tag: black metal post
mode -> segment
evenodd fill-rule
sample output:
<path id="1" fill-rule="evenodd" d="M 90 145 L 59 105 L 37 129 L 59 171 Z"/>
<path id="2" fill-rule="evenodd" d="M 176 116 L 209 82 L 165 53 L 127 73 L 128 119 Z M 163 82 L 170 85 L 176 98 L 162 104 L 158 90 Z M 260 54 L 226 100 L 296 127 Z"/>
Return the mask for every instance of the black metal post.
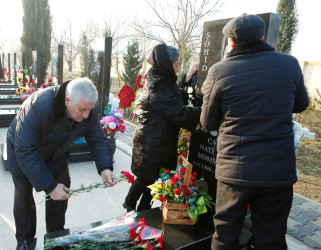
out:
<path id="1" fill-rule="evenodd" d="M 14 84 L 17 84 L 17 62 L 16 53 L 14 53 Z"/>
<path id="2" fill-rule="evenodd" d="M 22 52 L 22 68 L 24 69 L 25 68 L 26 60 L 25 52 Z M 23 72 L 23 86 L 26 86 L 26 75 L 24 71 Z"/>
<path id="3" fill-rule="evenodd" d="M 58 72 L 58 83 L 59 85 L 63 83 L 63 45 L 58 45 L 58 60 L 57 64 Z"/>
<path id="4" fill-rule="evenodd" d="M 107 104 L 109 100 L 110 84 L 110 76 L 112 57 L 111 58 L 112 52 L 112 37 L 105 37 L 105 49 L 104 58 L 103 75 L 102 94 L 102 103 L 100 103 L 101 107 L 101 117 L 103 117 L 104 113 L 104 108 Z"/>
<path id="5" fill-rule="evenodd" d="M 7 68 L 8 72 L 8 82 L 12 82 L 11 77 L 11 64 L 10 57 L 10 53 L 8 53 L 8 70 Z"/>

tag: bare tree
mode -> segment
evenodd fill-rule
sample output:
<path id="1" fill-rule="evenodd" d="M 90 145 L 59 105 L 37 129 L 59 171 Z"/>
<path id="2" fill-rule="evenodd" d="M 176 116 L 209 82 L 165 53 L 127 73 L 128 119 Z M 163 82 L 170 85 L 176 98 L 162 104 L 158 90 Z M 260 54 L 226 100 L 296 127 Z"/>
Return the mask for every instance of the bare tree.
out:
<path id="1" fill-rule="evenodd" d="M 181 59 L 181 64 L 186 64 L 187 60 L 194 51 L 200 47 L 201 39 L 202 25 L 201 21 L 209 15 L 217 13 L 221 7 L 221 0 L 197 0 L 199 1 L 191 0 L 176 0 L 171 2 L 163 3 L 163 1 L 159 1 L 153 0 L 152 2 L 145 0 L 146 3 L 149 7 L 156 18 L 154 18 L 155 22 L 145 21 L 142 23 L 136 23 L 133 28 L 138 32 L 140 32 L 146 38 L 160 42 L 166 41 L 176 45 L 180 51 Z M 159 30 L 158 34 L 154 31 Z"/>
<path id="2" fill-rule="evenodd" d="M 89 43 L 90 43 L 95 39 L 100 36 L 100 32 L 99 25 L 92 20 L 89 21 L 86 26 L 84 30 L 81 31 L 79 35 L 74 34 L 73 31 L 73 26 L 72 22 L 68 19 L 68 24 L 66 28 L 62 32 L 62 33 L 59 37 L 54 34 L 54 41 L 58 44 L 62 44 L 64 47 L 64 58 L 68 65 L 69 76 L 70 75 L 73 69 L 73 64 L 75 59 L 79 54 L 81 52 L 82 44 L 83 34 L 85 34 Z"/>

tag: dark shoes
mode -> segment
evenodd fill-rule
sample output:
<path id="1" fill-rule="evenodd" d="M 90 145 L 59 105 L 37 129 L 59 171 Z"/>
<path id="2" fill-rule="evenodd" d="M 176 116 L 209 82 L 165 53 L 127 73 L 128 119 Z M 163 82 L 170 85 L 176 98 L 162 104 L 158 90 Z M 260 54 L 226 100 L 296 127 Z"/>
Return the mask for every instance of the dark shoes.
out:
<path id="1" fill-rule="evenodd" d="M 18 243 L 16 250 L 34 250 L 36 249 L 37 239 L 35 238 L 31 238 L 33 239 L 28 239 L 23 241 L 23 242 Z"/>

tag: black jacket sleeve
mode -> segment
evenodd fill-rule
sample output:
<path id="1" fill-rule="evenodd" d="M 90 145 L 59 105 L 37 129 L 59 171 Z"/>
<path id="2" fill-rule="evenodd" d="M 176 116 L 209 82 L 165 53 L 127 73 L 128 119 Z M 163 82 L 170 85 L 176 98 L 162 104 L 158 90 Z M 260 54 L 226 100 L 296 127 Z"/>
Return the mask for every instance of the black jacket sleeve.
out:
<path id="1" fill-rule="evenodd" d="M 293 109 L 293 113 L 298 113 L 302 112 L 308 107 L 309 103 L 309 99 L 307 91 L 305 86 L 304 83 L 303 75 L 300 67 L 298 63 L 297 65 L 297 70 L 296 68 L 297 74 L 297 76 L 295 80 L 296 89 L 295 94 L 295 100 Z"/>

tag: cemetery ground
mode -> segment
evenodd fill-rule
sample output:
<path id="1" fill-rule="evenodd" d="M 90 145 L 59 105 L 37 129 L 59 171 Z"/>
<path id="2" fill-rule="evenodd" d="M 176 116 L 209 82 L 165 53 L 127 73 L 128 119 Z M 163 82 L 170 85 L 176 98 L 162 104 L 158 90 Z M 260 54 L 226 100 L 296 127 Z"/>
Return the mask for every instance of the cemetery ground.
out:
<path id="1" fill-rule="evenodd" d="M 297 168 L 300 172 L 298 179 L 298 181 L 294 186 L 294 192 L 317 202 L 321 203 L 321 111 L 319 111 L 314 109 L 310 110 L 310 109 L 300 114 L 297 114 L 294 120 L 300 123 L 303 127 L 307 127 L 311 132 L 316 134 L 315 139 L 313 140 L 309 140 L 305 138 L 302 143 L 301 143 L 297 152 Z M 117 94 L 122 86 L 115 77 L 114 77 L 110 90 L 111 93 Z M 133 115 L 131 112 L 125 113 L 124 119 L 128 121 L 128 122 L 132 122 Z M 137 119 L 134 119 L 133 123 L 137 123 Z"/>
<path id="2" fill-rule="evenodd" d="M 300 145 L 298 149 L 297 156 L 297 167 L 300 172 L 298 179 L 298 181 L 294 186 L 294 192 L 295 192 L 303 196 L 318 202 L 321 203 L 321 111 L 313 110 L 308 110 L 299 115 L 295 116 L 295 120 L 299 122 L 303 127 L 307 127 L 310 131 L 316 134 L 315 139 L 311 140 L 304 139 Z"/>

